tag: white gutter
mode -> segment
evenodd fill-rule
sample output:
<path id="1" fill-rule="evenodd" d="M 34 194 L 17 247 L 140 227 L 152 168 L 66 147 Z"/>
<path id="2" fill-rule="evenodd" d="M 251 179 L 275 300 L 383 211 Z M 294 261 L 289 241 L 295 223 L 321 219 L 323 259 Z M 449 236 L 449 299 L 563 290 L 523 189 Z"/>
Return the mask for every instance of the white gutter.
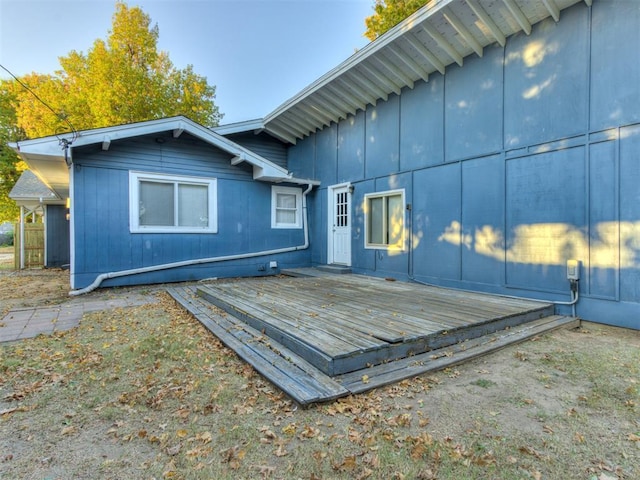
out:
<path id="1" fill-rule="evenodd" d="M 307 249 L 309 246 L 309 238 L 307 214 L 307 197 L 316 182 L 309 182 L 307 189 L 303 192 L 302 199 L 304 240 L 304 244 L 296 246 L 249 253 L 229 255 L 176 262 L 113 272 L 105 273 L 99 275 L 92 284 L 82 289 L 70 291 L 68 295 L 76 296 L 91 292 L 100 286 L 104 280 L 114 278 L 175 268 L 200 264 L 211 263 L 233 260 L 243 259 L 284 253 Z"/>

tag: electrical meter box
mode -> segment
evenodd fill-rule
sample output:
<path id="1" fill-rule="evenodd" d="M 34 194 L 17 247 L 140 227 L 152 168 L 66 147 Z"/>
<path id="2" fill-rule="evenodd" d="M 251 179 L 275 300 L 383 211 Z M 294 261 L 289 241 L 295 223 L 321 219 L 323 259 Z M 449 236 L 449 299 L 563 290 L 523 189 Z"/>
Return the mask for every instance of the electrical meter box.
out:
<path id="1" fill-rule="evenodd" d="M 580 276 L 580 261 L 571 259 L 567 261 L 567 280 L 579 280 Z"/>

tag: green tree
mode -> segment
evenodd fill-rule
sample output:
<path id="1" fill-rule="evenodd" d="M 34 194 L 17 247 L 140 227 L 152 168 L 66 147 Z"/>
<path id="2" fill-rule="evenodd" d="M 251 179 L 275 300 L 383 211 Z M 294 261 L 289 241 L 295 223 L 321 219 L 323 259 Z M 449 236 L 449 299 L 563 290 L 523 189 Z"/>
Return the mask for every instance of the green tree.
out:
<path id="1" fill-rule="evenodd" d="M 23 162 L 19 161 L 19 158 L 15 152 L 7 146 L 8 141 L 22 138 L 23 134 L 15 127 L 16 123 L 15 111 L 11 106 L 15 100 L 9 89 L 6 88 L 8 82 L 0 81 L 0 224 L 6 221 L 15 222 L 19 216 L 19 209 L 15 202 L 8 197 L 9 193 L 22 172 L 27 167 Z"/>
<path id="2" fill-rule="evenodd" d="M 380 36 L 426 4 L 430 0 L 375 0 L 374 11 L 375 13 L 365 19 L 365 23 L 366 27 L 365 36 L 372 41 Z"/>
<path id="3" fill-rule="evenodd" d="M 77 130 L 102 127 L 179 115 L 184 115 L 201 124 L 212 127 L 217 125 L 222 116 L 214 102 L 216 88 L 208 84 L 206 78 L 195 73 L 191 64 L 183 69 L 175 68 L 166 52 L 158 51 L 159 29 L 139 7 L 130 7 L 118 1 L 112 21 L 112 28 L 106 40 L 97 39 L 86 54 L 75 50 L 59 59 L 62 68 L 53 75 L 30 74 L 20 79 L 52 108 L 42 104 L 29 92 L 16 82 L 12 88 L 17 124 L 29 138 L 51 135 L 70 128 L 70 124 Z"/>
<path id="4" fill-rule="evenodd" d="M 139 7 L 129 7 L 123 2 L 116 2 L 111 28 L 106 39 L 96 39 L 86 54 L 75 50 L 59 59 L 61 69 L 52 74 L 31 73 L 18 79 L 0 82 L 0 210 L 0 220 L 16 217 L 17 208 L 7 195 L 19 177 L 22 168 L 15 153 L 7 147 L 7 142 L 68 132 L 73 128 L 81 130 L 149 120 L 182 114 L 205 126 L 212 127 L 218 124 L 222 116 L 214 102 L 215 86 L 209 85 L 206 78 L 195 73 L 191 64 L 183 69 L 174 68 L 167 52 L 158 51 L 159 29 Z"/>

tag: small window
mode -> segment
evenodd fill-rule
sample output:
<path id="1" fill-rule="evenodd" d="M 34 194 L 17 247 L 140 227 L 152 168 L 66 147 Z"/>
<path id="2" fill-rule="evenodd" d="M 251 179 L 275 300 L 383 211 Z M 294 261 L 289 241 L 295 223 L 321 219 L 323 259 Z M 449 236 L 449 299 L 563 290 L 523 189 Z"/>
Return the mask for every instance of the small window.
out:
<path id="1" fill-rule="evenodd" d="M 130 172 L 130 228 L 133 233 L 150 232 L 155 233 L 215 233 L 217 229 L 217 221 L 216 180 L 194 177 L 170 176 L 150 173 Z"/>
<path id="2" fill-rule="evenodd" d="M 384 192 L 367 194 L 365 196 L 365 248 L 371 248 L 404 250 L 405 236 L 404 203 L 404 190 L 396 190 Z"/>
<path id="3" fill-rule="evenodd" d="M 302 199 L 302 194 L 301 189 L 290 187 L 278 187 L 274 186 L 272 189 L 272 205 L 271 228 L 302 228 L 302 211 L 301 207 Z"/>

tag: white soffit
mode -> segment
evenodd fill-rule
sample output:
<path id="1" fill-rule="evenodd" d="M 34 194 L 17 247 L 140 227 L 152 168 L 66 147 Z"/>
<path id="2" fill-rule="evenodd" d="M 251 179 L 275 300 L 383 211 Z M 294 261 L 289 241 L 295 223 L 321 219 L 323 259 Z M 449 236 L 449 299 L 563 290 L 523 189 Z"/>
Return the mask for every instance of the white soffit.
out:
<path id="1" fill-rule="evenodd" d="M 562 10 L 581 2 L 591 7 L 592 0 L 431 0 L 427 5 L 352 56 L 277 108 L 263 119 L 265 130 L 275 137 L 292 144 L 331 123 L 340 121 L 369 105 L 375 105 L 378 100 L 386 100 L 391 93 L 399 94 L 403 87 L 413 88 L 416 81 L 427 81 L 430 74 L 436 72 L 444 74 L 447 66 L 454 64 L 463 65 L 465 56 L 472 55 L 482 56 L 484 47 L 496 43 L 505 46 L 506 38 L 518 32 L 531 33 L 532 26 L 548 17 L 552 17 L 556 22 L 560 20 Z"/>

